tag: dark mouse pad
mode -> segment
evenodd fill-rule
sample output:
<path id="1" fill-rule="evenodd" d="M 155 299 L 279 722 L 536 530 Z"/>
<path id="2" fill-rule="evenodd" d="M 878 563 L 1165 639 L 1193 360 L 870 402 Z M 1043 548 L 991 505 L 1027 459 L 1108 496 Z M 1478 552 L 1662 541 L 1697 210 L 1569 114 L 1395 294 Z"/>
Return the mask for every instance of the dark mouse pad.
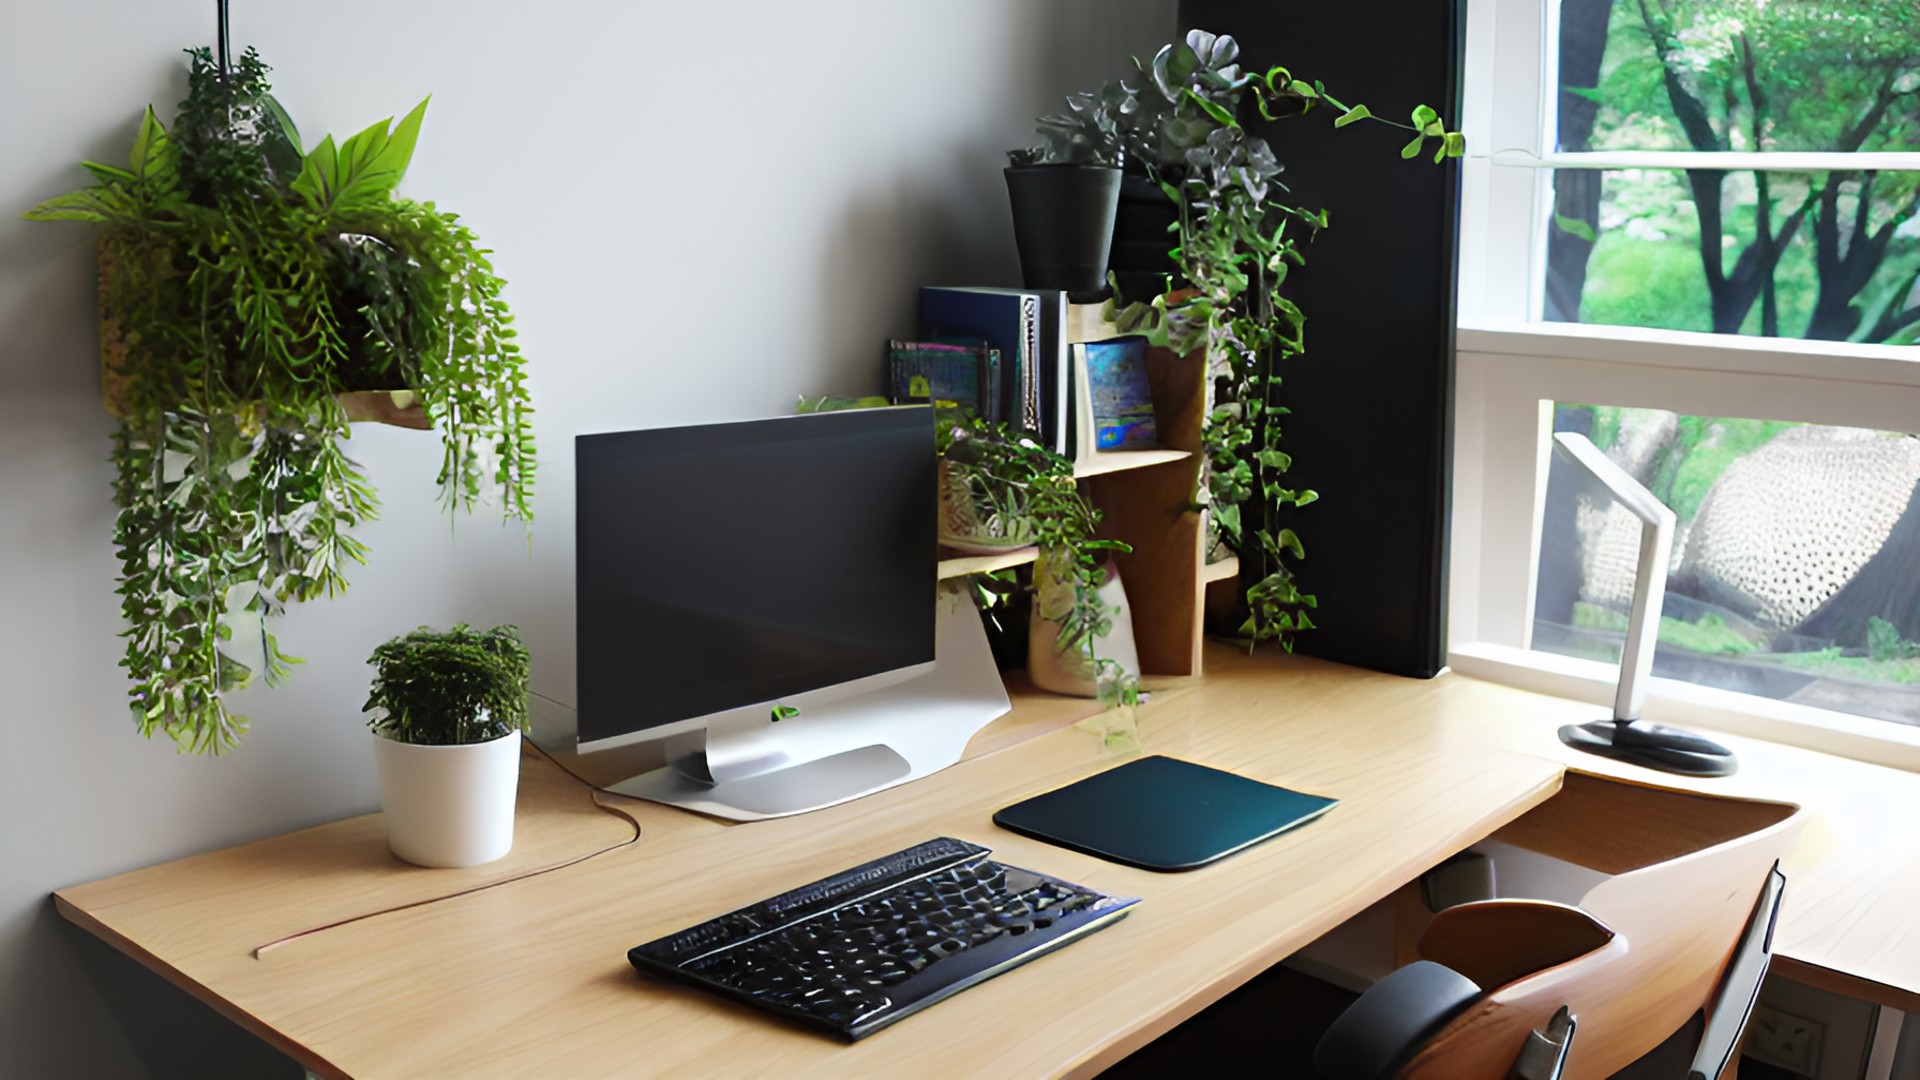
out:
<path id="1" fill-rule="evenodd" d="M 1338 800 L 1290 790 L 1198 764 L 1158 755 L 1142 758 L 1004 808 L 992 817 L 996 825 L 1028 836 L 1113 861 L 1150 870 L 1173 871 L 1197 868 L 1316 818 L 1334 806 Z"/>

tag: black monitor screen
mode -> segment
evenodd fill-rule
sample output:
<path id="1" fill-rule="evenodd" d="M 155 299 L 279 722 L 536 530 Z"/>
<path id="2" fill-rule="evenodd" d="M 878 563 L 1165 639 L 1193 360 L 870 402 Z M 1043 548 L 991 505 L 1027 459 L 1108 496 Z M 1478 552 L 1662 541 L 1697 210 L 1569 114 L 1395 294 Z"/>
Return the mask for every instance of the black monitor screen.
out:
<path id="1" fill-rule="evenodd" d="M 843 411 L 757 421 L 577 437 L 577 597 L 579 738 L 584 744 L 932 661 L 934 655 L 937 468 L 930 408 Z"/>

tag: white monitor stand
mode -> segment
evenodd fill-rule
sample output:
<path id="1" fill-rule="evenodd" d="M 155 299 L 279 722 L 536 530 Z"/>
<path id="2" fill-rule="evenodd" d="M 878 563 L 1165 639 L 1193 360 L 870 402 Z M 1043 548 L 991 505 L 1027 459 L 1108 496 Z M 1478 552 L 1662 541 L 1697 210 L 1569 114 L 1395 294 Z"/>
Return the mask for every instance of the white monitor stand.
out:
<path id="1" fill-rule="evenodd" d="M 697 730 L 663 739 L 666 764 L 602 788 L 739 822 L 787 816 L 841 803 L 925 776 L 959 761 L 971 736 L 1011 708 L 976 609 L 961 590 L 948 590 L 939 598 L 934 663 L 903 681 L 876 680 L 852 686 L 852 696 L 811 695 L 799 700 L 800 713 L 775 723 L 765 705 L 734 711 Z M 578 746 L 571 708 L 536 708 L 536 736 L 543 745 Z"/>

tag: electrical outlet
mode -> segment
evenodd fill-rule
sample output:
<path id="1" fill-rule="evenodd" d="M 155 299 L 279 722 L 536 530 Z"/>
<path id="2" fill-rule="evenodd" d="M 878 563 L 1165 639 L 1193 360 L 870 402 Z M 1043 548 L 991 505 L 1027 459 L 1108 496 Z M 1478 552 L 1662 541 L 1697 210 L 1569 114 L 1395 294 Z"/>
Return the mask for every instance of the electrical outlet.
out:
<path id="1" fill-rule="evenodd" d="M 1803 1077 L 1816 1077 L 1825 1026 L 1811 1020 L 1776 1010 L 1764 1005 L 1755 1005 L 1742 1050 L 1743 1055 L 1790 1070 Z"/>

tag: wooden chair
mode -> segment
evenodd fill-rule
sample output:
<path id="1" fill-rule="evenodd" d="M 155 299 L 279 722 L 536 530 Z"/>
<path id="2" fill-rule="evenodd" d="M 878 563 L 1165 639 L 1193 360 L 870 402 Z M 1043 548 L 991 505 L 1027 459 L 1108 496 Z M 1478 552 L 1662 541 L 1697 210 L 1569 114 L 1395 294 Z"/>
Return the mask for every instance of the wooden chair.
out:
<path id="1" fill-rule="evenodd" d="M 1563 1007 L 1570 1014 L 1571 1039 L 1551 1074 L 1573 1080 L 1629 1076 L 1719 1077 L 1732 1058 L 1762 977 L 1782 882 L 1776 866 L 1802 816 L 1789 804 L 1698 795 L 1570 773 L 1560 794 L 1495 835 L 1501 841 L 1608 875 L 1575 905 L 1536 900 L 1496 899 L 1459 904 L 1435 915 L 1417 941 L 1418 961 L 1382 979 L 1333 1024 L 1319 1044 L 1314 1061 L 1327 1080 L 1493 1080 L 1512 1075 L 1524 1049 Z"/>

